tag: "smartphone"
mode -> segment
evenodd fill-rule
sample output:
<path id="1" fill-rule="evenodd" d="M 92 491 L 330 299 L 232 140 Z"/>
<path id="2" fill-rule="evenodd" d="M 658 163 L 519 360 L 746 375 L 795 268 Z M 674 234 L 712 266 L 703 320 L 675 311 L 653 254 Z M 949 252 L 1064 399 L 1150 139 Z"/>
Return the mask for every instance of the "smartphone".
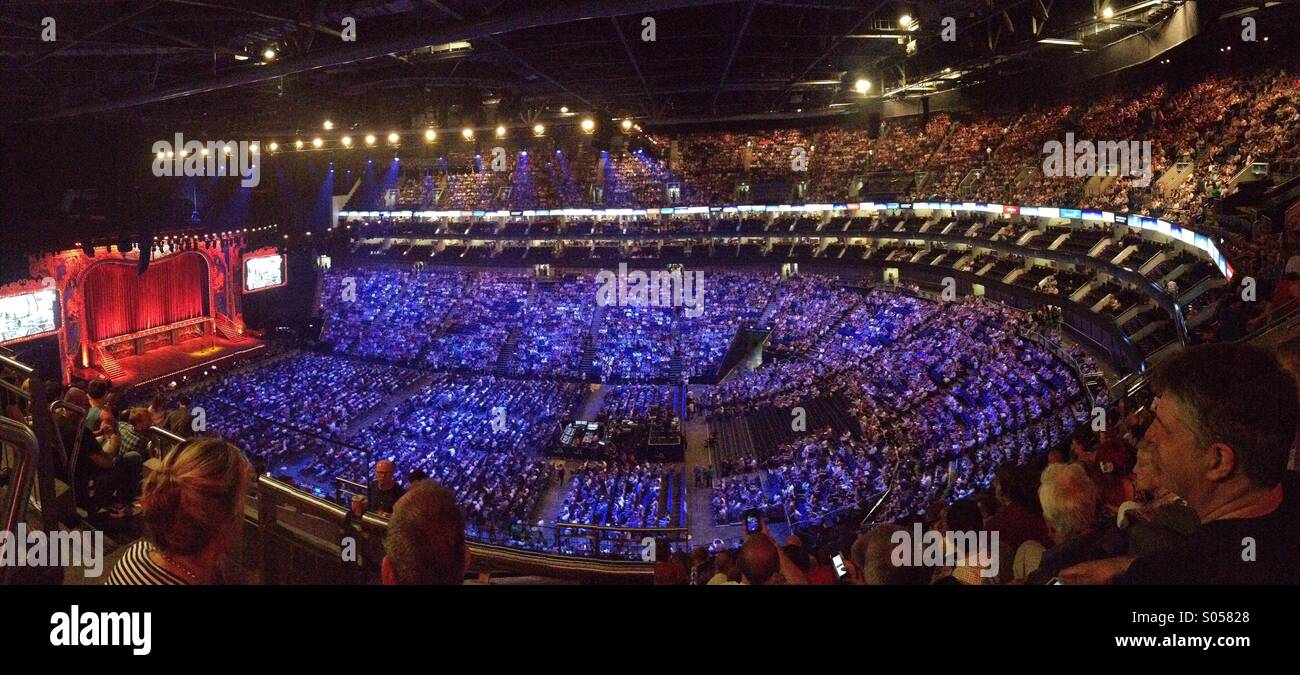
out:
<path id="1" fill-rule="evenodd" d="M 752 534 L 761 530 L 761 510 L 757 509 L 749 509 L 744 512 L 746 532 Z"/>
<path id="2" fill-rule="evenodd" d="M 844 564 L 842 554 L 837 552 L 831 558 L 838 578 L 844 578 L 847 574 L 847 570 Z"/>

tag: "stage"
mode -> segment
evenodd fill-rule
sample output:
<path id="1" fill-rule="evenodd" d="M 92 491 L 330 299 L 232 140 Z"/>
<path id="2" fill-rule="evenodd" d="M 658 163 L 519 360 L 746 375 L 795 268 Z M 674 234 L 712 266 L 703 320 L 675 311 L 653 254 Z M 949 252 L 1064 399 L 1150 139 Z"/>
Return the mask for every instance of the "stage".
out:
<path id="1" fill-rule="evenodd" d="M 235 360 L 249 357 L 264 349 L 266 344 L 251 337 L 237 336 L 237 339 L 230 339 L 218 334 L 194 337 L 174 345 L 155 347 L 144 354 L 119 357 L 115 359 L 121 373 L 112 378 L 100 368 L 85 369 L 82 374 L 87 377 L 105 377 L 112 380 L 115 391 L 128 387 L 165 383 L 198 373 L 215 366 L 219 368 Z"/>

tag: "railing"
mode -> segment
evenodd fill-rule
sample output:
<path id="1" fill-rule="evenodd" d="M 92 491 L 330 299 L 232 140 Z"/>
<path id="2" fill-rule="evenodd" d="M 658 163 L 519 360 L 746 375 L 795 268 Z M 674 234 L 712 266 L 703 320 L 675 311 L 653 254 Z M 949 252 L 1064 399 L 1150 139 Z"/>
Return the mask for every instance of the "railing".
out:
<path id="1" fill-rule="evenodd" d="M 40 510 L 40 524 L 42 530 L 56 530 L 61 522 L 59 505 L 55 497 L 53 452 L 56 447 L 60 447 L 52 417 L 46 401 L 45 380 L 36 369 L 26 365 L 6 355 L 0 354 L 0 388 L 5 390 L 25 404 L 26 411 L 30 418 L 30 432 L 35 436 L 37 445 L 34 462 L 36 497 Z M 30 390 L 16 385 L 6 379 L 5 374 L 31 383 Z"/>
<path id="2" fill-rule="evenodd" d="M 1293 299 L 1274 310 L 1268 311 L 1262 316 L 1267 320 L 1250 331 L 1243 341 L 1250 342 L 1258 341 L 1276 331 L 1283 330 L 1300 322 L 1300 299 Z"/>
<path id="3" fill-rule="evenodd" d="M 873 520 L 876 513 L 888 497 L 892 494 L 896 487 L 899 472 L 901 468 L 901 457 L 898 450 L 894 449 L 895 461 L 894 471 L 891 476 L 890 483 L 884 492 L 864 517 L 859 525 L 859 529 L 865 529 L 869 524 L 875 524 Z"/>
<path id="4" fill-rule="evenodd" d="M 356 518 L 349 509 L 262 475 L 253 486 L 251 505 L 246 512 L 246 520 L 253 529 L 250 542 L 255 550 L 246 551 L 246 560 L 261 570 L 265 584 L 302 583 L 368 583 L 377 578 L 383 553 L 383 539 L 387 532 L 388 519 L 372 513 Z M 648 583 L 653 577 L 653 566 L 641 560 L 641 538 L 634 538 L 637 554 L 634 560 L 622 559 L 604 560 L 518 545 L 505 546 L 492 541 L 480 541 L 471 530 L 466 532 L 467 546 L 472 559 L 471 569 L 485 572 L 500 570 L 567 579 L 627 583 Z M 304 555 L 335 564 L 309 565 L 296 564 Z M 355 557 L 343 557 L 344 546 L 354 546 Z M 684 528 L 661 528 L 642 532 L 684 531 Z M 618 530 L 591 526 L 576 526 L 586 529 Z M 534 528 L 528 530 L 554 531 L 556 528 Z"/>
<path id="5" fill-rule="evenodd" d="M 4 506 L 3 532 L 16 536 L 18 525 L 24 521 L 32 483 L 40 448 L 33 430 L 25 425 L 0 416 L 0 447 L 7 454 L 7 449 L 11 447 L 18 456 L 16 470 L 11 474 L 6 495 L 8 499 Z M 8 582 L 13 565 L 0 565 L 0 586 Z M 14 542 L 14 546 L 24 546 L 24 542 Z"/>
<path id="6" fill-rule="evenodd" d="M 348 499 L 354 496 L 367 497 L 368 486 L 359 482 L 340 476 L 336 476 L 334 480 L 335 484 L 335 502 L 341 505 L 348 504 Z"/>
<path id="7" fill-rule="evenodd" d="M 1057 342 L 1035 331 L 1023 328 L 1020 332 L 1023 337 L 1038 344 L 1049 351 L 1068 366 L 1074 374 L 1083 390 L 1087 396 L 1090 409 L 1095 406 L 1095 398 L 1079 365 L 1074 357 Z"/>

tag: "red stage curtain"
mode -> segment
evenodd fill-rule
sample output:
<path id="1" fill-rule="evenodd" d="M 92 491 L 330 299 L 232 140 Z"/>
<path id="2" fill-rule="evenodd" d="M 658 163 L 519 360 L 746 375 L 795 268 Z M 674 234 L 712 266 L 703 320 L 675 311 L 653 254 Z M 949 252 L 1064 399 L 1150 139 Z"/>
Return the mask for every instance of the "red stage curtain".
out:
<path id="1" fill-rule="evenodd" d="M 92 268 L 87 276 L 86 287 L 87 322 L 91 341 L 98 341 L 204 315 L 207 292 L 207 265 L 198 253 L 184 253 L 151 264 L 143 275 L 137 275 L 137 264 L 102 263 Z"/>

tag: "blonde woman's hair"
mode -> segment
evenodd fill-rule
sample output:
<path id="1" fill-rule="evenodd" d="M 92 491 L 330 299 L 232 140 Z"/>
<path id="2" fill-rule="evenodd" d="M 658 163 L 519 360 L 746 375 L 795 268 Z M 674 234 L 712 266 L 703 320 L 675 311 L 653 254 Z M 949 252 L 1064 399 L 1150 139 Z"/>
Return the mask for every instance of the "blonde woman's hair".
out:
<path id="1" fill-rule="evenodd" d="M 241 515 L 244 494 L 249 476 L 249 464 L 238 447 L 221 439 L 206 437 L 187 440 L 165 456 L 161 467 L 148 476 L 144 482 L 141 500 L 143 518 L 152 542 L 164 552 L 180 555 L 191 555 L 201 551 L 231 527 Z"/>

